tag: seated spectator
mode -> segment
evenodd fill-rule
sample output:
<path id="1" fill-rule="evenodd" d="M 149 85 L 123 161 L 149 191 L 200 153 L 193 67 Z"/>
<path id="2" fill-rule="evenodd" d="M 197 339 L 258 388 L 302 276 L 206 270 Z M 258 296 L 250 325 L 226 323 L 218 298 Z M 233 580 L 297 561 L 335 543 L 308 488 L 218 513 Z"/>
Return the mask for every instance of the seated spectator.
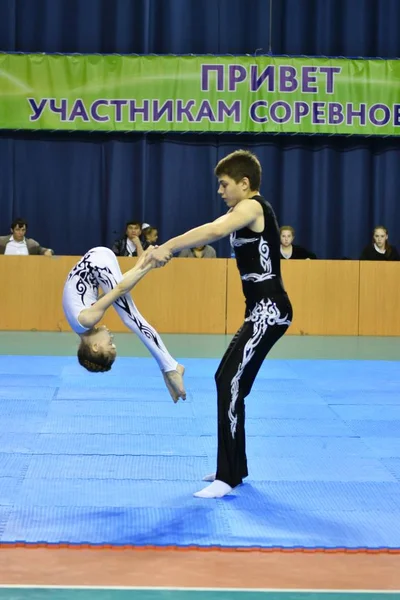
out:
<path id="1" fill-rule="evenodd" d="M 140 222 L 136 221 L 127 222 L 124 236 L 114 242 L 112 250 L 116 256 L 135 256 L 140 257 L 143 252 L 143 248 L 140 239 L 142 231 Z"/>
<path id="2" fill-rule="evenodd" d="M 209 245 L 202 246 L 183 250 L 179 253 L 178 257 L 199 258 L 216 258 L 216 252 L 213 247 Z"/>
<path id="3" fill-rule="evenodd" d="M 149 226 L 142 230 L 142 244 L 143 250 L 145 250 L 151 245 L 155 246 L 157 242 L 158 238 L 158 230 L 154 227 Z"/>
<path id="4" fill-rule="evenodd" d="M 289 226 L 281 226 L 280 229 L 280 235 L 281 245 L 280 250 L 281 254 L 281 258 L 286 259 L 315 259 L 318 257 L 316 255 L 303 247 L 293 244 L 295 236 L 295 231 L 293 227 Z"/>
<path id="5" fill-rule="evenodd" d="M 375 227 L 373 234 L 372 243 L 364 248 L 359 260 L 382 261 L 399 261 L 400 257 L 396 248 L 388 243 L 388 230 L 383 226 L 380 225 Z"/>
<path id="6" fill-rule="evenodd" d="M 43 247 L 34 239 L 24 237 L 27 231 L 28 225 L 27 221 L 21 218 L 16 218 L 11 225 L 11 231 L 12 235 L 0 236 L 0 254 L 5 255 L 40 255 L 51 256 L 55 253 L 51 249 Z"/>

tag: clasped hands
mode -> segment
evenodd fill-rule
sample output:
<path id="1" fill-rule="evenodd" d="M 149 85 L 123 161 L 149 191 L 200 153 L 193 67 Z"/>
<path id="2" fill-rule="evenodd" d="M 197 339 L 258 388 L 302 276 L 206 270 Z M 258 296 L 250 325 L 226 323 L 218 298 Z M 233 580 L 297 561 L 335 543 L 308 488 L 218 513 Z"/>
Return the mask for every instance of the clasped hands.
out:
<path id="1" fill-rule="evenodd" d="M 145 251 L 141 257 L 142 261 L 141 268 L 143 269 L 150 263 L 152 263 L 154 268 L 158 268 L 166 265 L 171 259 L 173 255 L 169 249 L 164 245 L 159 246 L 151 246 Z"/>

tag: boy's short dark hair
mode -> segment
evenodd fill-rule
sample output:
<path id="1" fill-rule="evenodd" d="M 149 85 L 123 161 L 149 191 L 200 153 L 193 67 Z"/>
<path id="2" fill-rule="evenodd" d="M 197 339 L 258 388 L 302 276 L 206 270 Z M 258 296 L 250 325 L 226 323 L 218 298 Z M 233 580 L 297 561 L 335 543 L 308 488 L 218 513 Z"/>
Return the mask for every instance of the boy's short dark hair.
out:
<path id="1" fill-rule="evenodd" d="M 26 227 L 26 229 L 28 228 L 28 224 L 27 221 L 21 218 L 15 218 L 11 224 L 11 229 L 13 230 L 18 226 L 19 228 Z"/>
<path id="2" fill-rule="evenodd" d="M 237 183 L 246 176 L 249 180 L 251 191 L 256 191 L 260 189 L 261 183 L 262 170 L 261 165 L 256 155 L 249 151 L 243 150 L 236 150 L 219 161 L 215 168 L 214 172 L 216 176 L 226 175 L 231 178 Z"/>
<path id="3" fill-rule="evenodd" d="M 126 228 L 131 225 L 139 226 L 141 230 L 142 228 L 142 226 L 140 221 L 131 220 L 126 222 Z"/>

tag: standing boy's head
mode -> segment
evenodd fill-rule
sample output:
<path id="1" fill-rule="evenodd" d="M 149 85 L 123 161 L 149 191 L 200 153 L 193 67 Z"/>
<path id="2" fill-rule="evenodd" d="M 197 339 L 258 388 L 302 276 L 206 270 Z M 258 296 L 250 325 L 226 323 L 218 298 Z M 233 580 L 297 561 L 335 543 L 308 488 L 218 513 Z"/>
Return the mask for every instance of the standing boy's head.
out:
<path id="1" fill-rule="evenodd" d="M 218 178 L 219 184 L 218 192 L 224 200 L 228 207 L 232 207 L 242 200 L 248 198 L 258 192 L 261 186 L 261 179 L 262 171 L 260 163 L 257 157 L 249 151 L 241 150 L 237 150 L 220 160 L 216 166 L 214 172 Z"/>

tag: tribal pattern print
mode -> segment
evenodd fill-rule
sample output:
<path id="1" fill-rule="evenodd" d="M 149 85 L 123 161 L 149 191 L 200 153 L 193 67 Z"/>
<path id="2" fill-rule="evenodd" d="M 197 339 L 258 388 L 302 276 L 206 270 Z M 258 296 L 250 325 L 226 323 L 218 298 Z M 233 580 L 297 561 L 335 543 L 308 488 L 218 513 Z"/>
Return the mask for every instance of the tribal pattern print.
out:
<path id="1" fill-rule="evenodd" d="M 252 273 L 246 274 L 241 277 L 242 280 L 247 281 L 256 282 L 256 283 L 271 279 L 276 276 L 272 272 L 272 263 L 269 255 L 270 253 L 269 247 L 267 243 L 261 235 L 261 237 L 259 242 L 260 264 L 264 272 L 260 274 L 256 273 Z"/>
<path id="2" fill-rule="evenodd" d="M 100 267 L 91 261 L 91 256 L 95 253 L 90 250 L 72 270 L 69 275 L 68 280 L 76 276 L 76 289 L 84 306 L 84 297 L 89 288 L 93 290 L 97 293 L 100 284 L 107 291 L 114 289 L 118 283 L 112 271 L 109 266 Z M 133 314 L 126 296 L 122 296 L 113 303 L 123 310 L 126 315 L 134 324 L 141 333 L 161 349 L 161 344 L 153 329 L 141 322 L 137 315 Z"/>
<path id="3" fill-rule="evenodd" d="M 246 244 L 253 243 L 258 241 L 258 238 L 237 238 L 236 236 L 236 232 L 234 232 L 230 234 L 230 244 L 232 248 L 242 246 Z"/>
<path id="4" fill-rule="evenodd" d="M 287 315 L 282 317 L 280 312 L 275 303 L 268 299 L 266 300 L 262 299 L 253 309 L 245 321 L 253 323 L 253 330 L 251 338 L 247 342 L 243 351 L 243 356 L 237 372 L 231 381 L 231 400 L 228 413 L 232 438 L 235 438 L 237 423 L 236 405 L 239 394 L 240 380 L 243 374 L 245 368 L 254 355 L 257 347 L 269 327 L 275 326 L 290 325 L 291 323 Z"/>
<path id="5" fill-rule="evenodd" d="M 260 238 L 256 237 L 250 238 L 236 238 L 236 232 L 230 233 L 230 244 L 232 248 L 239 247 L 259 241 L 258 248 L 260 259 L 260 265 L 263 272 L 261 273 L 250 273 L 242 275 L 241 278 L 244 281 L 248 281 L 258 283 L 274 278 L 275 274 L 272 271 L 272 263 L 270 257 L 270 250 L 267 241 L 261 236 Z"/>
<path id="6" fill-rule="evenodd" d="M 98 268 L 90 260 L 92 252 L 90 250 L 76 265 L 69 274 L 68 281 L 69 281 L 76 276 L 76 289 L 80 297 L 83 305 L 84 303 L 84 297 L 89 288 L 98 293 L 98 281 L 101 276 Z"/>

